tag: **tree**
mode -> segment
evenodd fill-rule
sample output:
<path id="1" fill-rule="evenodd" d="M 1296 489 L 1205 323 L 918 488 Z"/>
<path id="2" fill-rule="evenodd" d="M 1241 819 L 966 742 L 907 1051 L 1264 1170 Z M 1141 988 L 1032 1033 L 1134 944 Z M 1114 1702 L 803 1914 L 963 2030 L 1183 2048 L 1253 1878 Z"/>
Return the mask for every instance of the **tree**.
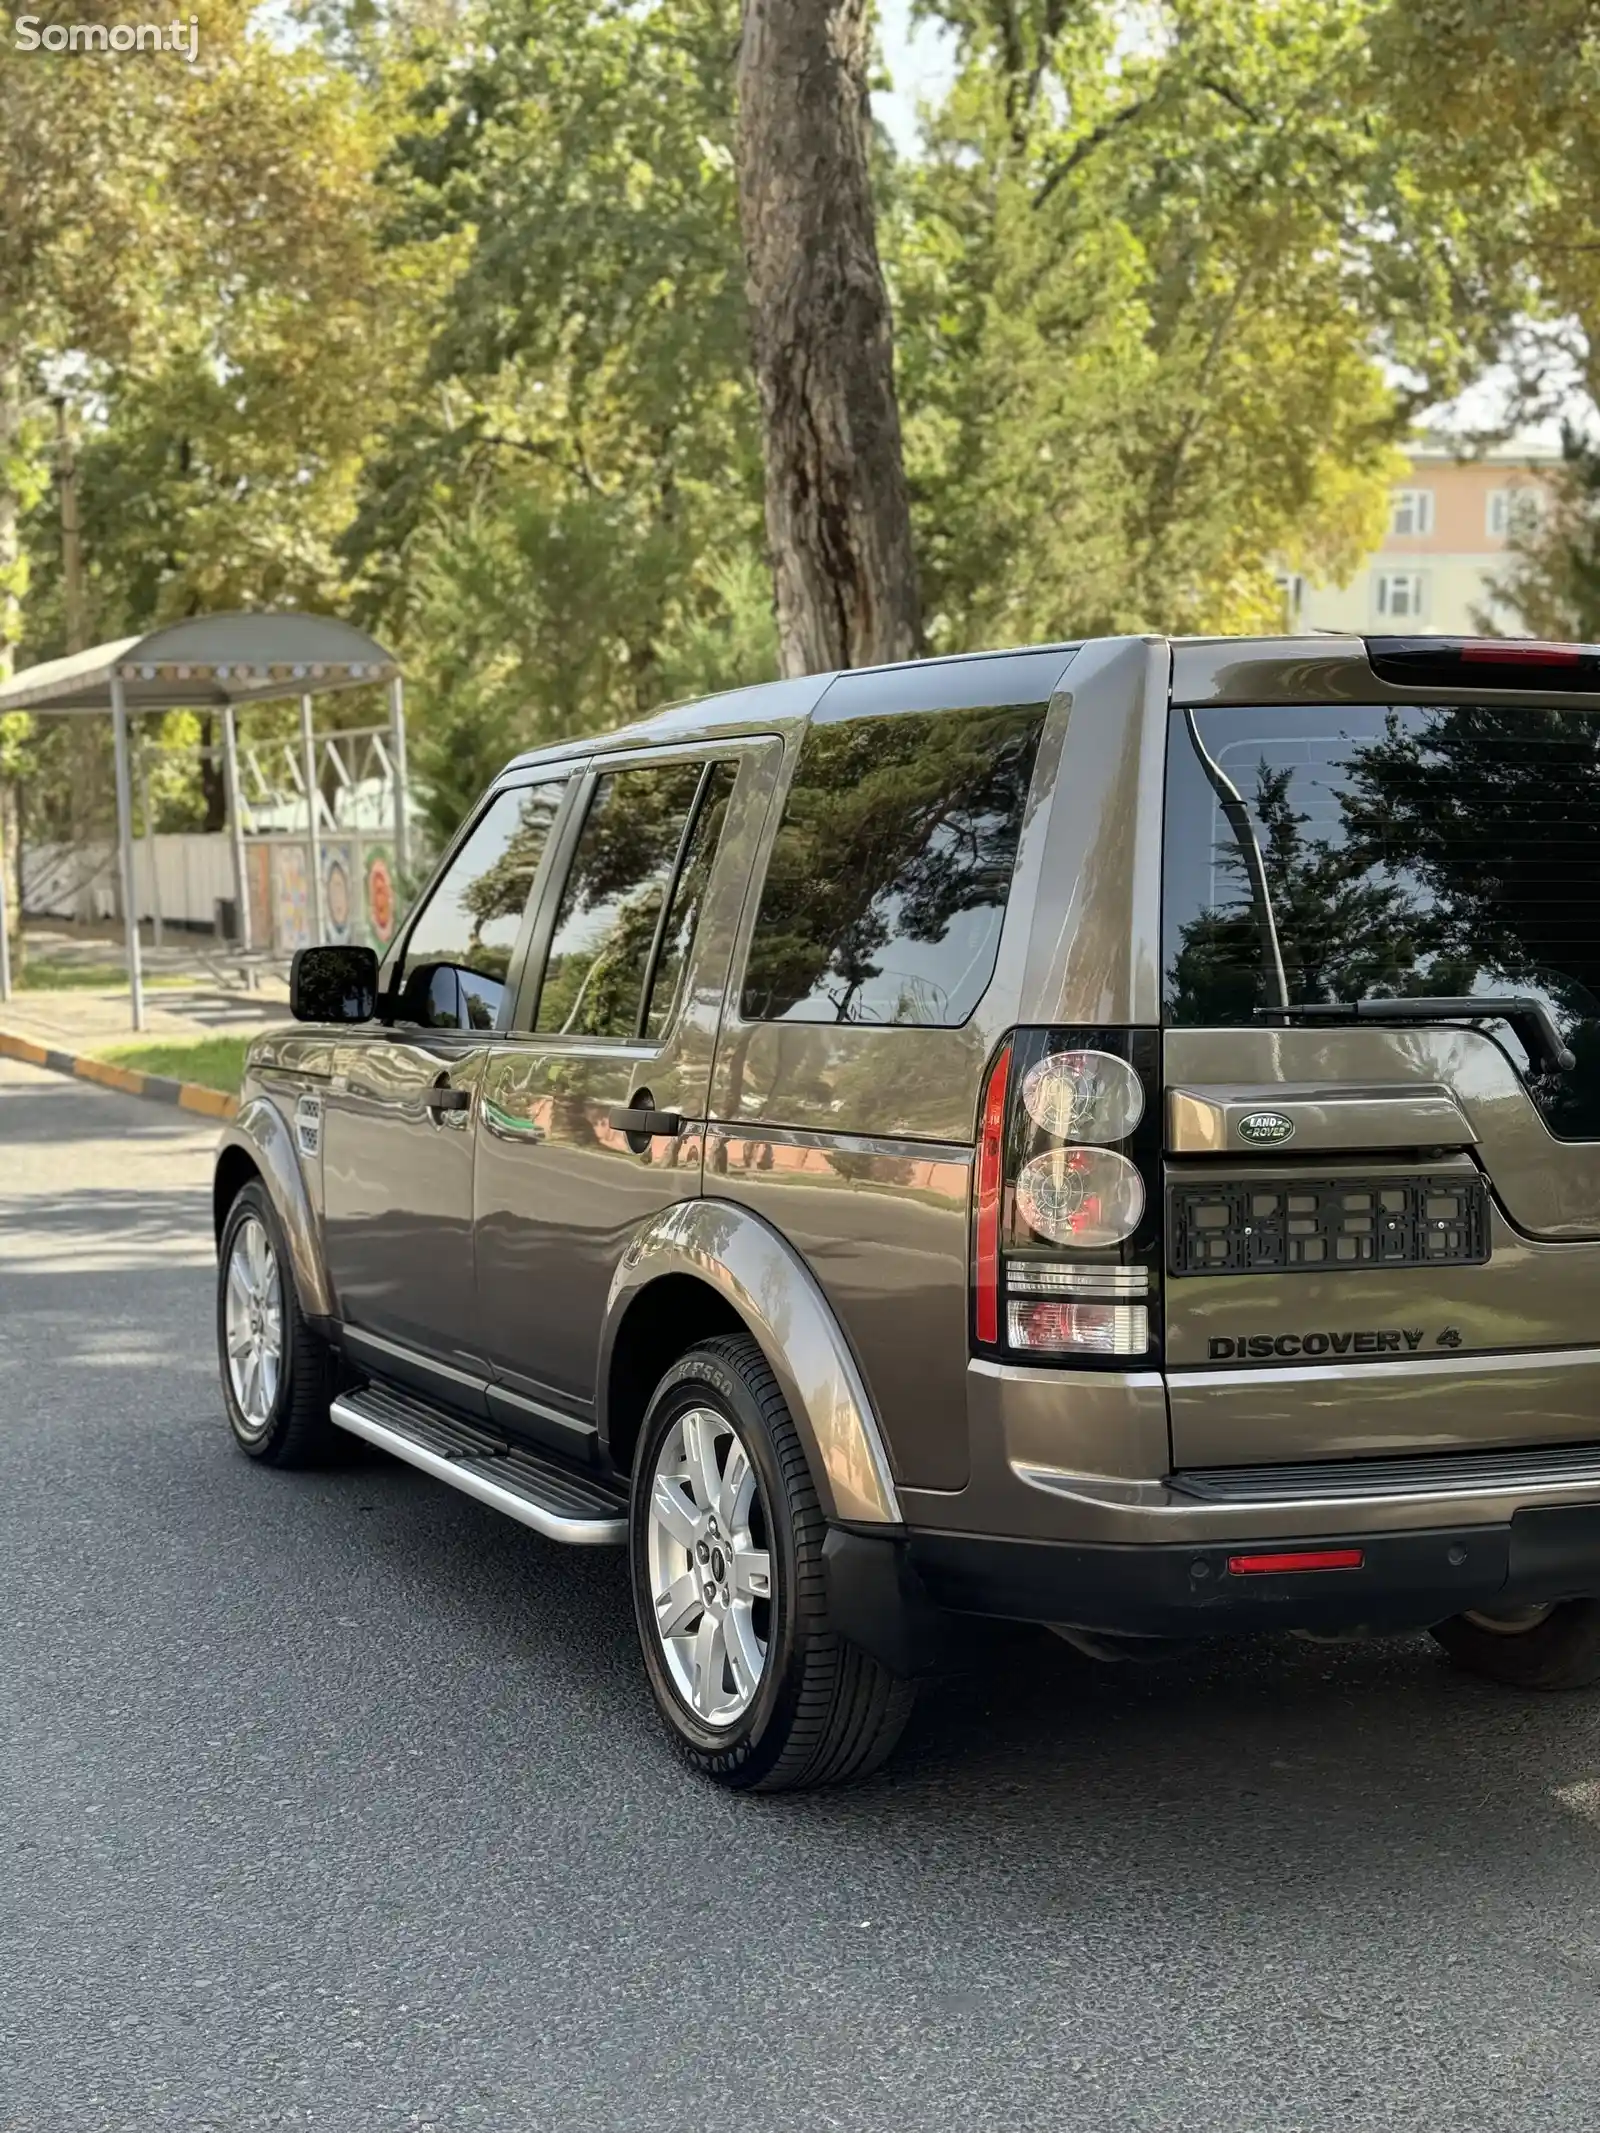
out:
<path id="1" fill-rule="evenodd" d="M 1512 528 L 1507 565 L 1494 588 L 1495 602 L 1511 607 L 1525 630 L 1544 639 L 1592 642 L 1600 638 L 1600 447 L 1569 428 L 1564 438 L 1563 463 L 1540 509 Z M 1497 617 L 1491 610 L 1478 618 L 1481 627 L 1498 633 Z"/>
<path id="2" fill-rule="evenodd" d="M 389 176 L 398 238 L 450 249 L 453 265 L 418 395 L 372 461 L 345 551 L 365 582 L 371 618 L 406 646 L 417 737 L 413 758 L 437 835 L 444 835 L 509 754 L 549 738 L 614 725 L 676 696 L 767 678 L 776 667 L 770 592 L 760 572 L 760 449 L 742 290 L 728 83 L 738 0 L 482 0 L 457 27 L 446 64 L 428 70 Z"/>
<path id="3" fill-rule="evenodd" d="M 868 159 L 868 0 L 745 0 L 738 69 L 738 169 L 755 373 L 761 397 L 766 474 L 766 521 L 775 585 L 781 663 L 789 675 L 904 658 L 921 649 L 922 629 L 901 440 L 889 303 L 878 255 Z"/>
<path id="4" fill-rule="evenodd" d="M 933 639 L 953 646 L 1110 629 L 1246 629 L 1281 626 L 1280 568 L 1339 580 L 1375 542 L 1399 441 L 1422 407 L 1462 385 L 1497 351 L 1530 290 L 1500 237 L 1510 206 L 1478 221 L 1459 213 L 1428 157 L 1425 115 L 1397 111 L 1366 0 L 1162 0 L 1130 17 L 1111 0 L 949 0 L 931 8 L 956 31 L 959 75 L 931 122 L 928 158 L 898 175 L 886 246 L 901 327 L 908 458 Z"/>

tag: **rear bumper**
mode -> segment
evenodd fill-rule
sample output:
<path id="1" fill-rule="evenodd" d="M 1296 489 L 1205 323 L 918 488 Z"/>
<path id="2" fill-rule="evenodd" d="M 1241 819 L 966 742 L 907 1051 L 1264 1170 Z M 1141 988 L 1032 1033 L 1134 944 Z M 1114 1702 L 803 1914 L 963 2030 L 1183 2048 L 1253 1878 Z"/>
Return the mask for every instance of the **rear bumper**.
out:
<path id="1" fill-rule="evenodd" d="M 1176 1637 L 1275 1630 L 1420 1627 L 1468 1610 L 1496 1611 L 1600 1593 L 1600 1504 L 1523 1510 L 1503 1526 L 1444 1526 L 1401 1533 L 1340 1533 L 1285 1537 L 1283 1551 L 1329 1550 L 1359 1553 L 1358 1567 L 1261 1573 L 1230 1570 L 1230 1559 L 1281 1552 L 1255 1535 L 1241 1544 L 1109 1546 L 985 1539 L 963 1534 L 915 1533 L 906 1542 L 908 1562 L 934 1605 L 954 1611 L 1051 1622 L 1132 1635 Z"/>
<path id="2" fill-rule="evenodd" d="M 1127 1636 L 1180 1638 L 1275 1631 L 1419 1628 L 1472 1609 L 1493 1613 L 1600 1593 L 1600 1504 L 1524 1509 L 1501 1525 L 1441 1526 L 1406 1532 L 1283 1536 L 1282 1550 L 1355 1550 L 1360 1565 L 1341 1569 L 1246 1574 L 1230 1567 L 1230 1556 L 1278 1552 L 1255 1534 L 1242 1543 L 1129 1546 L 1005 1539 L 950 1532 L 918 1531 L 899 1537 L 835 1528 L 825 1552 L 835 1627 L 902 1676 L 924 1672 L 937 1663 L 941 1612 L 1050 1623 Z"/>

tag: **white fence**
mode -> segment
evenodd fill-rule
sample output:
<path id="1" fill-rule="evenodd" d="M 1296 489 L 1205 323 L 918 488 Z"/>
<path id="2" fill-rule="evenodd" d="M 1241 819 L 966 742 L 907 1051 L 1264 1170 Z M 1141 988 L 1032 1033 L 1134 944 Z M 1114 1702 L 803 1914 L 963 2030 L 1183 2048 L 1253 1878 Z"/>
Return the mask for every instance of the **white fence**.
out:
<path id="1" fill-rule="evenodd" d="M 237 898 L 232 847 L 227 834 L 177 833 L 154 838 L 154 879 L 149 840 L 139 839 L 134 846 L 134 891 L 141 920 L 154 918 L 158 895 L 160 914 L 166 923 L 209 928 L 215 924 L 217 900 Z M 31 916 L 109 920 L 117 915 L 116 872 L 112 845 L 37 845 L 26 848 L 23 866 L 24 911 Z"/>

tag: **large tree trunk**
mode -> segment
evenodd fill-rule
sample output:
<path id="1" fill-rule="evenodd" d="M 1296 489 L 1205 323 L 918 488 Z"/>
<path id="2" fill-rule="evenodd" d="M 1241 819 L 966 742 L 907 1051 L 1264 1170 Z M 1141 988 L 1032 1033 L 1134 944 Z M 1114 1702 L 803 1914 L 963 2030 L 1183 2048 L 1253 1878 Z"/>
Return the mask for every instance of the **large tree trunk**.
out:
<path id="1" fill-rule="evenodd" d="M 772 556 L 782 668 L 791 675 L 915 656 L 921 650 L 921 621 L 894 380 L 890 309 L 877 250 L 868 164 L 868 0 L 745 0 L 738 70 L 738 168 L 755 365 L 764 419 L 767 533 Z"/>

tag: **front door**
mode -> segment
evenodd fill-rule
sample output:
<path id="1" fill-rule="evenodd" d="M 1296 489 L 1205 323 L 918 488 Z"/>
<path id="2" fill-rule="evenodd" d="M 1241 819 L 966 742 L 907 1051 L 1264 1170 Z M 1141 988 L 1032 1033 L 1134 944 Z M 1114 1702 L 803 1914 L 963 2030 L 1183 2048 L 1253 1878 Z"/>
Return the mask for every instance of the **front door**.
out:
<path id="1" fill-rule="evenodd" d="M 456 846 L 408 929 L 388 988 L 391 1022 L 339 1034 L 323 1124 L 327 1258 L 350 1353 L 361 1364 L 437 1390 L 470 1408 L 481 1408 L 484 1368 L 476 1351 L 471 1233 L 474 1109 L 492 1034 L 506 1016 L 533 886 L 564 787 L 557 781 L 510 788 L 494 794 Z"/>
<path id="2" fill-rule="evenodd" d="M 485 1069 L 477 1152 L 475 1249 L 480 1328 L 497 1383 L 491 1403 L 506 1423 L 580 1456 L 594 1450 L 595 1370 L 605 1298 L 628 1236 L 661 1207 L 701 1191 L 701 1133 L 724 988 L 749 871 L 737 866 L 770 802 L 781 744 L 760 740 L 610 760 L 594 768 L 574 803 L 570 861 L 552 869 L 515 1029 L 496 1039 Z M 681 1129 L 630 1135 L 612 1116 L 631 1105 L 681 1121 Z"/>

